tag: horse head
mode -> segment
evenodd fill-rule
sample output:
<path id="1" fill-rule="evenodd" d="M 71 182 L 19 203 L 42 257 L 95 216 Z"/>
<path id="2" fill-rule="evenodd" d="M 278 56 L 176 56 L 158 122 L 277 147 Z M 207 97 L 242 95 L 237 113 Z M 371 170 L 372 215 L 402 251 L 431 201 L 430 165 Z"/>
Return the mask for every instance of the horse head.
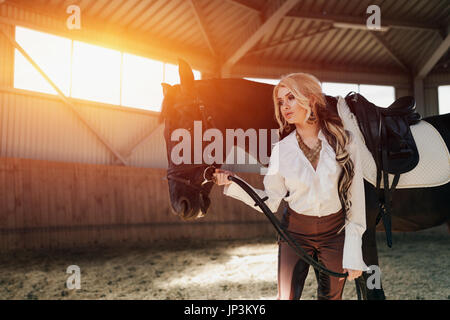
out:
<path id="1" fill-rule="evenodd" d="M 164 134 L 168 163 L 168 179 L 170 198 L 172 210 L 183 219 L 194 219 L 205 215 L 210 205 L 209 194 L 213 185 L 210 180 L 214 169 L 220 167 L 229 151 L 225 143 L 219 148 L 223 157 L 214 154 L 213 161 L 202 153 L 209 148 L 203 140 L 208 140 L 197 129 L 196 125 L 201 124 L 204 131 L 220 133 L 223 141 L 223 136 L 227 128 L 236 128 L 244 130 L 274 129 L 278 127 L 273 115 L 273 107 L 272 96 L 273 86 L 242 79 L 224 79 L 194 80 L 192 69 L 186 62 L 179 60 L 179 66 L 180 84 L 172 86 L 163 83 L 164 100 L 162 106 L 161 119 L 165 124 Z M 271 151 L 272 132 L 269 130 L 264 150 Z M 187 148 L 183 148 L 183 155 L 180 154 L 180 138 Z M 186 135 L 188 139 L 181 139 L 181 133 Z M 258 142 L 258 150 L 262 145 Z M 256 156 L 260 160 L 260 152 Z M 248 147 L 247 143 L 244 148 Z"/>
<path id="2" fill-rule="evenodd" d="M 199 151 L 194 149 L 194 121 L 204 121 L 203 103 L 199 99 L 198 83 L 203 81 L 194 79 L 193 72 L 189 65 L 180 59 L 179 66 L 180 84 L 173 86 L 163 83 L 163 87 L 164 99 L 162 104 L 161 119 L 165 123 L 164 136 L 166 147 L 168 163 L 168 182 L 171 206 L 174 213 L 185 220 L 198 218 L 206 214 L 210 204 L 209 194 L 213 185 L 210 181 L 214 167 L 207 163 L 194 161 L 194 153 Z M 175 146 L 180 143 L 173 135 L 179 132 L 188 134 L 187 141 L 189 150 L 185 149 L 189 154 L 180 154 L 174 151 Z M 182 157 L 184 160 L 180 161 Z"/>

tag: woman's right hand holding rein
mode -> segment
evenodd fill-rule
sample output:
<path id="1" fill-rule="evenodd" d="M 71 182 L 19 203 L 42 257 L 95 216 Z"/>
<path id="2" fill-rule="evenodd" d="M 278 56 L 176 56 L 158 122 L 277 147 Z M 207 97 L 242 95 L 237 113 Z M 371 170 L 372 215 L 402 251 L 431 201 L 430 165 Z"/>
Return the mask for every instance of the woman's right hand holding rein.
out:
<path id="1" fill-rule="evenodd" d="M 234 176 L 234 172 L 218 169 L 217 170 L 216 168 L 215 173 L 213 173 L 214 181 L 217 185 L 227 185 L 232 183 L 232 181 L 228 179 L 228 176 Z"/>

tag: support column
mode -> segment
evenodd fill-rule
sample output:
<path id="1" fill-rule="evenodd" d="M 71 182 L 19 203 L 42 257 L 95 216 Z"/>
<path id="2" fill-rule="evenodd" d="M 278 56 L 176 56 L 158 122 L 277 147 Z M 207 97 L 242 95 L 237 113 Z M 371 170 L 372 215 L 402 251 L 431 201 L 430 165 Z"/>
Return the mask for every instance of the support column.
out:
<path id="1" fill-rule="evenodd" d="M 426 86 L 425 84 L 424 95 L 425 107 L 427 115 L 428 116 L 437 115 L 439 114 L 438 87 L 436 86 Z"/>
<path id="2" fill-rule="evenodd" d="M 414 96 L 416 103 L 416 108 L 417 112 L 419 112 L 422 117 L 425 117 L 426 115 L 424 95 L 424 88 L 423 79 L 421 78 L 415 78 L 414 81 Z"/>
<path id="3" fill-rule="evenodd" d="M 9 88 L 13 87 L 14 83 L 14 48 L 8 40 L 8 39 L 0 35 L 0 86 Z M 13 38 L 15 38 L 15 30 L 14 26 L 0 23 L 0 32 L 3 32 L 9 35 Z"/>

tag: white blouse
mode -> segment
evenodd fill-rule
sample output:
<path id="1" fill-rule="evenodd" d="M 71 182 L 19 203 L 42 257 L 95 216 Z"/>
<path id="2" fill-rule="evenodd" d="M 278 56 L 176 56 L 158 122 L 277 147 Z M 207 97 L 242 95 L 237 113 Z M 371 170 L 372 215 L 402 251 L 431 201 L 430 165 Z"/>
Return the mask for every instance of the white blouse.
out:
<path id="1" fill-rule="evenodd" d="M 272 211 L 276 212 L 282 199 L 288 202 L 290 208 L 296 212 L 307 215 L 320 217 L 335 213 L 342 208 L 338 193 L 338 181 L 342 168 L 335 159 L 335 153 L 320 129 L 318 136 L 322 143 L 318 164 L 315 170 L 298 145 L 295 131 L 274 145 L 270 159 L 268 171 L 264 179 L 264 191 L 253 188 L 261 198 L 268 197 L 266 204 Z M 362 258 L 362 236 L 366 228 L 366 217 L 364 183 L 360 155 L 352 135 L 347 149 L 354 164 L 354 177 L 349 192 L 349 198 L 352 204 L 346 217 L 344 250 L 343 255 L 343 268 L 367 271 L 368 269 Z M 240 200 L 257 210 L 262 211 L 247 194 L 234 182 L 224 187 L 224 194 Z M 289 190 L 289 197 L 285 196 Z"/>

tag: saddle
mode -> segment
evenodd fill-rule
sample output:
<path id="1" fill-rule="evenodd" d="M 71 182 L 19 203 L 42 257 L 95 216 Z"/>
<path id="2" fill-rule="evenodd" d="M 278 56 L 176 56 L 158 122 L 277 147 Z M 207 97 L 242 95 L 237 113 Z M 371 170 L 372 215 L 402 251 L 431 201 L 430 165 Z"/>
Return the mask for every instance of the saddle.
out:
<path id="1" fill-rule="evenodd" d="M 375 160 L 377 171 L 376 187 L 378 195 L 379 205 L 379 212 L 376 221 L 377 225 L 382 217 L 385 228 L 388 246 L 392 247 L 391 220 L 390 214 L 391 210 L 392 194 L 398 183 L 401 174 L 411 171 L 419 163 L 419 153 L 411 131 L 410 126 L 420 121 L 421 115 L 415 111 L 415 101 L 413 97 L 409 96 L 402 97 L 398 99 L 387 108 L 381 108 L 370 102 L 360 94 L 351 91 L 345 98 L 346 102 L 351 110 L 355 115 L 359 126 L 364 136 L 366 145 Z M 393 174 L 394 178 L 391 186 L 389 186 L 388 174 Z M 381 190 L 381 179 L 383 179 L 383 190 Z"/>

